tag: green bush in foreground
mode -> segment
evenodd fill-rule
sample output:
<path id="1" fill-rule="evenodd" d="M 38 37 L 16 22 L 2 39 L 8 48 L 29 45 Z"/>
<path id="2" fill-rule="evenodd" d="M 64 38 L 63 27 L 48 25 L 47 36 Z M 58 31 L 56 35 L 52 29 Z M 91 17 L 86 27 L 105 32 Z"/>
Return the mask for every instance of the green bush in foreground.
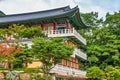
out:
<path id="1" fill-rule="evenodd" d="M 104 72 L 98 67 L 94 66 L 90 68 L 89 68 L 87 72 L 87 76 L 88 78 L 92 78 L 94 80 L 100 80 L 104 78 Z"/>

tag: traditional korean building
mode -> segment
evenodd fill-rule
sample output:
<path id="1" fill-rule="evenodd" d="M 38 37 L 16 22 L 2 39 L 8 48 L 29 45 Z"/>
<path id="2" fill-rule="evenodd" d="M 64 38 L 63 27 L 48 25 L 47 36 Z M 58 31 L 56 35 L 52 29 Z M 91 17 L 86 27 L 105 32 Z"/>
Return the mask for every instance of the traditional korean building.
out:
<path id="1" fill-rule="evenodd" d="M 0 19 L 0 27 L 4 27 L 14 23 L 15 24 L 23 24 L 28 27 L 28 26 L 33 25 L 37 26 L 41 26 L 43 33 L 44 31 L 47 35 L 48 33 L 48 37 L 62 37 L 66 39 L 65 42 L 67 44 L 72 44 L 76 46 L 75 50 L 74 50 L 73 54 L 69 60 L 65 60 L 63 59 L 60 64 L 58 64 L 53 68 L 51 69 L 50 74 L 52 74 L 53 75 L 55 80 L 84 80 L 82 79 L 86 77 L 86 72 L 80 70 L 80 66 L 77 58 L 76 57 L 76 56 L 82 58 L 80 59 L 86 60 L 88 56 L 79 49 L 78 48 L 78 44 L 70 38 L 74 38 L 79 42 L 84 43 L 82 44 L 86 45 L 86 39 L 85 39 L 76 31 L 79 29 L 83 27 L 86 27 L 84 23 L 82 22 L 79 11 L 79 8 L 77 7 L 72 8 L 72 10 L 69 6 L 65 6 L 67 7 L 64 7 L 48 10 L 36 12 L 25 13 L 21 14 L 17 14 L 1 16 Z M 29 69 L 30 68 L 34 67 L 38 67 L 41 63 L 42 62 L 33 61 L 33 63 L 32 64 L 28 64 Z M 23 40 L 24 43 L 29 43 L 27 44 L 32 45 L 32 42 L 29 40 Z"/>

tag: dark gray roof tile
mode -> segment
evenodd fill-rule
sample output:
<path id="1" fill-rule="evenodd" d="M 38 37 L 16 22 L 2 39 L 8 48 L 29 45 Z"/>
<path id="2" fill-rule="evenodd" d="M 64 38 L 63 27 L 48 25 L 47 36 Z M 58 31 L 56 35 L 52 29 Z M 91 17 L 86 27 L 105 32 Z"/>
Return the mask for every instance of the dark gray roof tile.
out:
<path id="1" fill-rule="evenodd" d="M 6 23 L 13 22 L 22 21 L 31 20 L 43 18 L 51 17 L 63 14 L 70 11 L 71 10 L 73 10 L 68 6 L 64 7 L 55 9 L 48 10 L 35 12 L 28 13 L 18 14 L 9 15 L 1 16 L 0 19 L 0 23 Z"/>

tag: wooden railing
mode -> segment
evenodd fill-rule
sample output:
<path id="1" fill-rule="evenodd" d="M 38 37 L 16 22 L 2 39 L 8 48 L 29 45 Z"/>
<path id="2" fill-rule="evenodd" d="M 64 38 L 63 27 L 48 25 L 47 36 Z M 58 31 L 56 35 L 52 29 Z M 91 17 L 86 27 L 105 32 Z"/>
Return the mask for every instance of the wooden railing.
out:
<path id="1" fill-rule="evenodd" d="M 54 65 L 56 66 L 50 70 L 50 73 L 56 73 L 54 74 L 64 75 L 65 77 L 65 75 L 69 76 L 78 77 L 86 77 L 86 73 L 87 72 L 76 69 L 65 66 L 60 65 L 56 64 L 58 65 Z"/>
<path id="2" fill-rule="evenodd" d="M 76 48 L 74 51 L 74 54 L 86 60 L 87 60 L 87 55 L 81 51 L 81 50 Z"/>
<path id="3" fill-rule="evenodd" d="M 85 39 L 73 28 L 71 29 L 67 29 L 53 30 L 48 30 L 44 32 L 49 35 L 47 36 L 50 37 L 62 37 L 69 36 L 73 36 L 77 38 L 79 40 L 84 44 L 86 45 L 86 39 Z"/>

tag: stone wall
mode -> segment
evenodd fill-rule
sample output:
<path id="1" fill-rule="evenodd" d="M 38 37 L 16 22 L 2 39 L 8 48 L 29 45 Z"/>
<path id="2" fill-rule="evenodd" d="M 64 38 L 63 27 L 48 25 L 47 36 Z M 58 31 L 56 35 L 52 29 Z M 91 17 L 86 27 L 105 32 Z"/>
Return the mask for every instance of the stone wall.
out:
<path id="1" fill-rule="evenodd" d="M 1 71 L 0 74 L 0 80 L 4 80 L 2 79 L 9 80 L 37 80 L 33 78 L 35 77 L 31 77 L 33 76 L 29 73 L 26 73 L 22 71 Z"/>

